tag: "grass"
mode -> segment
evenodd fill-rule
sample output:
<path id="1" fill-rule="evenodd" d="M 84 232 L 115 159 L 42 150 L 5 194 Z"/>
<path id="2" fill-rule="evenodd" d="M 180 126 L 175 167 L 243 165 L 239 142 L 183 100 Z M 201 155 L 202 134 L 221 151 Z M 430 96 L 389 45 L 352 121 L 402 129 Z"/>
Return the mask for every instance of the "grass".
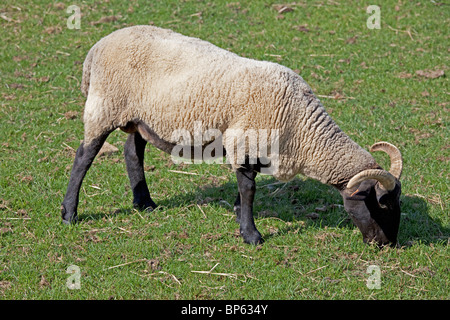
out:
<path id="1" fill-rule="evenodd" d="M 302 1 L 287 5 L 292 11 L 281 13 L 275 1 L 208 2 L 204 1 L 145 1 L 74 2 L 82 11 L 81 29 L 68 29 L 67 3 L 31 2 L 5 0 L 0 6 L 0 68 L 1 72 L 0 103 L 0 299 L 449 299 L 449 237 L 448 48 L 449 11 L 437 2 L 384 1 L 381 7 L 381 30 L 366 28 L 368 1 Z M 96 159 L 82 186 L 79 210 L 81 222 L 73 226 L 61 225 L 60 206 L 68 180 L 75 150 L 82 139 L 83 126 L 81 120 L 84 98 L 79 90 L 84 56 L 94 43 L 114 30 L 135 24 L 152 24 L 204 39 L 246 57 L 274 61 L 296 70 L 312 87 L 336 122 L 358 143 L 366 148 L 376 141 L 385 140 L 398 145 L 404 156 L 402 217 L 398 248 L 379 249 L 362 243 L 360 232 L 350 223 L 338 193 L 329 187 L 300 176 L 284 185 L 267 176 L 258 176 L 258 191 L 255 204 L 256 224 L 266 241 L 261 247 L 245 245 L 239 235 L 231 207 L 236 193 L 236 179 L 225 165 L 173 165 L 169 156 L 152 147 L 146 151 L 146 175 L 153 198 L 161 207 L 151 213 L 134 211 L 122 153 L 126 134 L 117 131 L 107 141 L 120 149 L 118 153 Z M 69 290 L 66 284 L 71 275 L 65 272 L 71 264 L 80 267 L 80 290 Z M 368 289 L 369 265 L 379 266 L 381 273 L 381 289 Z M 374 154 L 383 166 L 390 166 L 384 154 Z M 433 77 L 430 71 L 444 72 L 443 76 Z"/>

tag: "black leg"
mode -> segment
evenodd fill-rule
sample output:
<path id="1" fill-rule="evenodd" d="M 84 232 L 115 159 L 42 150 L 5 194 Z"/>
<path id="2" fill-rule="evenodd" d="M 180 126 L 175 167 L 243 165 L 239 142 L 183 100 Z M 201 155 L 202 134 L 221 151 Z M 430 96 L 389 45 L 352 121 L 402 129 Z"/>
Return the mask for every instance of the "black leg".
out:
<path id="1" fill-rule="evenodd" d="M 133 203 L 135 207 L 141 210 L 147 209 L 148 210 L 152 210 L 157 207 L 151 198 L 145 179 L 144 168 L 143 166 L 144 162 L 144 157 L 145 147 L 147 143 L 138 132 L 130 133 L 125 144 L 125 151 L 124 149 L 127 170 L 133 194 Z"/>
<path id="2" fill-rule="evenodd" d="M 66 194 L 61 207 L 61 215 L 64 223 L 68 224 L 77 222 L 77 209 L 79 198 L 79 193 L 82 182 L 95 157 L 98 153 L 110 132 L 92 141 L 89 145 L 85 145 L 83 141 L 76 152 L 76 154 Z"/>
<path id="3" fill-rule="evenodd" d="M 254 197 L 256 189 L 255 178 L 257 173 L 252 166 L 247 166 L 239 169 L 236 172 L 237 179 L 240 196 L 240 232 L 244 240 L 244 242 L 252 244 L 259 244 L 263 242 L 261 235 L 256 228 L 253 217 L 253 205 Z"/>
<path id="4" fill-rule="evenodd" d="M 240 218 L 241 206 L 241 202 L 240 193 L 238 190 L 237 197 L 234 204 L 234 208 L 233 208 L 236 215 L 236 222 L 239 223 L 240 223 Z"/>

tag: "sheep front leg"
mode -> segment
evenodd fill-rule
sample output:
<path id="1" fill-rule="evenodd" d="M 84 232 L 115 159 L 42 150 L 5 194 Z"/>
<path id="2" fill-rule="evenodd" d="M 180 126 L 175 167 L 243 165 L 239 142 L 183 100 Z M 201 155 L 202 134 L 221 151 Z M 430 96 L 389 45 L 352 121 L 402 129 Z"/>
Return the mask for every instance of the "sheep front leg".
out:
<path id="1" fill-rule="evenodd" d="M 125 144 L 125 149 L 124 149 L 127 171 L 133 194 L 133 203 L 135 207 L 141 210 L 154 210 L 157 206 L 151 198 L 145 178 L 144 167 L 143 168 L 145 147 L 147 143 L 137 131 L 133 133 L 129 134 L 128 138 Z"/>
<path id="2" fill-rule="evenodd" d="M 82 182 L 95 157 L 98 153 L 110 132 L 101 136 L 91 142 L 87 146 L 83 141 L 77 150 L 69 181 L 68 187 L 63 201 L 61 207 L 61 215 L 64 223 L 68 224 L 77 222 L 77 209 L 79 198 L 79 193 Z"/>
<path id="3" fill-rule="evenodd" d="M 240 214 L 238 214 L 238 218 L 240 221 L 240 233 L 246 243 L 258 245 L 263 242 L 261 235 L 255 225 L 253 217 L 253 204 L 256 187 L 255 178 L 257 174 L 251 166 L 239 168 L 236 172 L 239 192 L 240 194 Z"/>

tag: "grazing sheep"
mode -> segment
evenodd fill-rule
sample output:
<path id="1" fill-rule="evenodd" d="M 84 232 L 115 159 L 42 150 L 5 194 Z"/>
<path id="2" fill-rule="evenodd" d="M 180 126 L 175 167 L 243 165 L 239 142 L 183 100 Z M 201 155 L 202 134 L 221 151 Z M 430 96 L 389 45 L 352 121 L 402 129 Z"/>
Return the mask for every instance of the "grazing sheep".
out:
<path id="1" fill-rule="evenodd" d="M 391 156 L 391 172 L 383 170 L 369 153 L 354 142 L 338 128 L 304 80 L 293 71 L 279 64 L 243 58 L 204 41 L 152 26 L 135 26 L 116 31 L 102 39 L 91 48 L 84 63 L 81 90 L 87 97 L 84 113 L 84 140 L 77 151 L 67 191 L 61 209 L 63 221 L 67 223 L 76 221 L 79 191 L 83 179 L 93 160 L 109 134 L 118 127 L 129 134 L 125 147 L 126 165 L 136 208 L 152 210 L 157 206 L 150 197 L 143 170 L 144 151 L 147 141 L 170 154 L 179 143 L 173 132 L 181 128 L 193 133 L 195 121 L 201 121 L 204 130 L 216 129 L 224 135 L 219 140 L 237 177 L 239 191 L 235 206 L 241 233 L 245 242 L 255 244 L 263 241 L 254 223 L 252 206 L 255 193 L 255 178 L 257 173 L 273 164 L 271 174 L 281 181 L 288 181 L 300 173 L 335 187 L 342 193 L 345 208 L 362 233 L 365 242 L 374 241 L 383 244 L 396 242 L 400 216 L 399 198 L 401 189 L 399 180 L 402 166 L 400 151 L 392 145 L 384 142 L 373 145 L 372 151 L 383 150 Z M 246 135 L 235 135 L 236 132 L 258 132 L 255 130 L 271 130 L 276 132 L 276 146 L 264 160 L 258 152 L 249 157 L 252 146 L 245 144 Z M 236 144 L 245 150 L 245 161 L 239 161 L 234 151 Z M 215 139 L 202 140 L 201 148 L 209 144 Z"/>

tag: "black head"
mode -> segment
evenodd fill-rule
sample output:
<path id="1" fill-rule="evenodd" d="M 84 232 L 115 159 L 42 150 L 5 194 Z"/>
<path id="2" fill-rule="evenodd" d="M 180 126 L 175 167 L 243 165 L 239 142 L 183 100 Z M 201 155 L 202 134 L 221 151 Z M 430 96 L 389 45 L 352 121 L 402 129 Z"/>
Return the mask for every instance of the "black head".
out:
<path id="1" fill-rule="evenodd" d="M 376 242 L 380 247 L 388 244 L 395 245 L 397 241 L 397 237 L 399 228 L 401 211 L 400 210 L 400 202 L 401 186 L 399 181 L 397 180 L 393 189 L 389 191 L 382 187 L 377 180 L 370 179 L 362 182 L 357 189 L 346 189 L 341 192 L 343 198 L 345 210 L 348 212 L 352 220 L 361 232 L 365 243 Z"/>
<path id="2" fill-rule="evenodd" d="M 364 170 L 350 179 L 345 189 L 340 191 L 344 201 L 344 207 L 349 214 L 353 221 L 362 233 L 364 242 L 375 242 L 381 246 L 388 244 L 394 245 L 396 244 L 401 215 L 400 206 L 401 184 L 399 180 L 402 172 L 403 163 L 400 151 L 392 144 L 385 142 L 378 142 L 371 147 L 369 151 L 384 151 L 389 155 L 391 162 L 391 166 L 389 172 L 380 168 Z"/>

